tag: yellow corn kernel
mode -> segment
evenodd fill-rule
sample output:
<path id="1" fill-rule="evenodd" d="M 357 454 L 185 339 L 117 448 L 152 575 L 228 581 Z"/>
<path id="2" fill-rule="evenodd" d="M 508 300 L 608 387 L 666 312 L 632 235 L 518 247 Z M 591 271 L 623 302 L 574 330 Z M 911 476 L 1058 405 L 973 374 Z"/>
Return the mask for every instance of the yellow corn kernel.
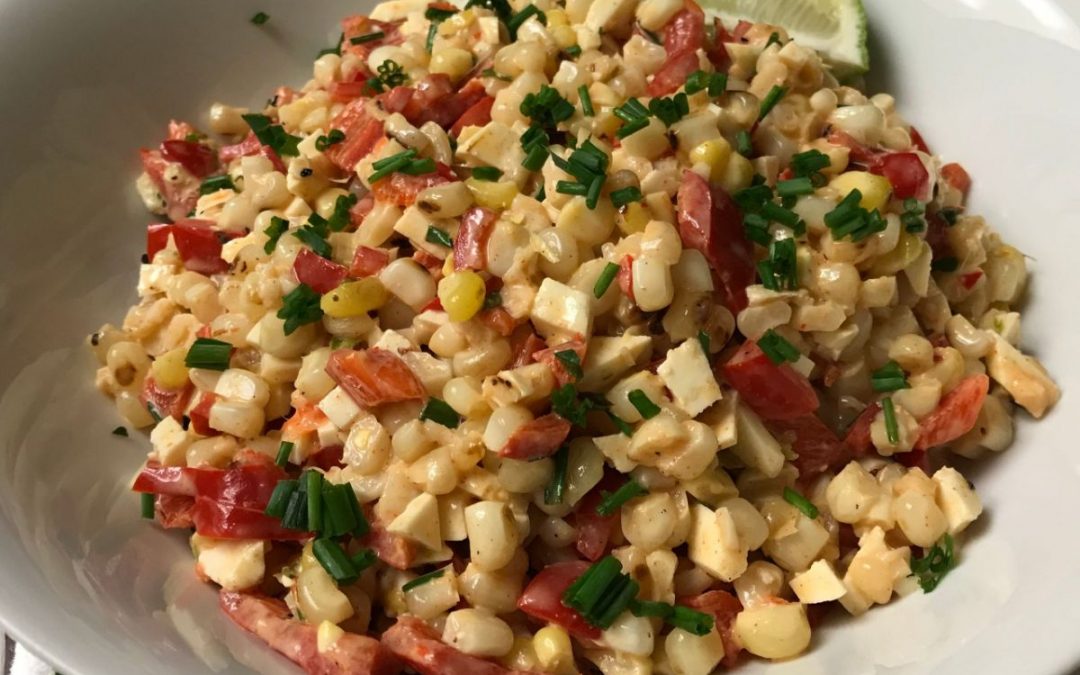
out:
<path id="1" fill-rule="evenodd" d="M 552 27 L 559 26 L 565 26 L 570 24 L 565 9 L 557 8 L 546 11 L 547 24 L 549 31 Z"/>
<path id="2" fill-rule="evenodd" d="M 540 665 L 545 672 L 560 675 L 564 673 L 571 673 L 575 671 L 573 651 L 569 636 L 565 630 L 555 625 L 549 625 L 537 631 L 533 638 L 533 647 Z"/>
<path id="3" fill-rule="evenodd" d="M 162 387 L 168 389 L 179 389 L 188 383 L 188 369 L 185 364 L 187 348 L 179 347 L 157 357 L 151 364 L 151 374 L 155 382 Z"/>
<path id="4" fill-rule="evenodd" d="M 453 15 L 439 24 L 438 30 L 438 34 L 443 37 L 452 37 L 460 33 L 465 30 L 475 22 L 476 18 L 475 10 L 467 9 Z"/>
<path id="5" fill-rule="evenodd" d="M 871 270 L 872 275 L 876 277 L 892 276 L 904 269 L 922 253 L 922 240 L 913 234 L 903 231 L 895 248 L 879 257 L 875 260 Z"/>
<path id="6" fill-rule="evenodd" d="M 443 277 L 449 276 L 454 272 L 455 268 L 454 258 L 453 251 L 447 255 L 447 256 L 442 267 L 442 273 Z"/>
<path id="7" fill-rule="evenodd" d="M 650 212 L 639 202 L 630 202 L 619 214 L 617 220 L 617 224 L 620 230 L 626 235 L 642 232 L 650 220 Z"/>
<path id="8" fill-rule="evenodd" d="M 689 154 L 691 164 L 703 163 L 710 168 L 710 178 L 714 183 L 722 180 L 732 154 L 732 149 L 729 143 L 723 137 L 703 142 L 692 149 Z"/>
<path id="9" fill-rule="evenodd" d="M 753 166 L 749 160 L 737 152 L 732 152 L 722 176 L 718 182 L 721 186 L 730 193 L 747 187 L 751 184 L 754 174 L 754 170 Z"/>
<path id="10" fill-rule="evenodd" d="M 504 210 L 508 208 L 519 191 L 515 182 L 505 181 L 496 182 L 492 181 L 481 181 L 470 177 L 465 182 L 475 201 L 479 206 L 495 210 Z"/>
<path id="11" fill-rule="evenodd" d="M 337 625 L 327 620 L 323 620 L 319 625 L 317 631 L 317 649 L 319 653 L 324 653 L 330 650 L 339 639 L 344 636 L 344 630 Z"/>
<path id="12" fill-rule="evenodd" d="M 862 195 L 860 206 L 867 210 L 879 210 L 884 207 L 892 190 L 891 184 L 885 177 L 861 171 L 849 171 L 838 176 L 830 181 L 829 186 L 839 192 L 841 198 L 846 197 L 853 189 L 858 189 Z"/>
<path id="13" fill-rule="evenodd" d="M 473 57 L 470 51 L 458 48 L 448 47 L 440 50 L 431 57 L 429 68 L 430 73 L 440 73 L 448 75 L 452 81 L 457 81 L 463 78 L 473 67 Z"/>
<path id="14" fill-rule="evenodd" d="M 594 135 L 607 136 L 613 136 L 618 130 L 622 121 L 609 110 L 601 111 L 597 108 L 596 115 L 593 119 L 593 131 Z M 599 101 L 593 100 L 594 107 L 600 105 Z"/>
<path id="15" fill-rule="evenodd" d="M 345 282 L 322 297 L 320 305 L 324 313 L 333 318 L 346 318 L 360 316 L 382 307 L 389 298 L 389 293 L 380 281 L 373 276 L 356 281 Z"/>
<path id="16" fill-rule="evenodd" d="M 568 25 L 549 27 L 549 32 L 557 46 L 561 49 L 567 49 L 577 43 L 577 36 L 575 31 Z"/>
<path id="17" fill-rule="evenodd" d="M 452 322 L 463 322 L 469 320 L 483 307 L 486 291 L 485 283 L 482 277 L 476 273 L 468 270 L 464 270 L 444 277 L 438 284 L 438 296 L 443 307 L 447 312 Z"/>
<path id="18" fill-rule="evenodd" d="M 526 634 L 520 634 L 515 636 L 512 648 L 508 654 L 500 658 L 500 662 L 509 669 L 517 671 L 536 671 L 540 669 L 536 655 L 533 646 L 533 639 Z"/>

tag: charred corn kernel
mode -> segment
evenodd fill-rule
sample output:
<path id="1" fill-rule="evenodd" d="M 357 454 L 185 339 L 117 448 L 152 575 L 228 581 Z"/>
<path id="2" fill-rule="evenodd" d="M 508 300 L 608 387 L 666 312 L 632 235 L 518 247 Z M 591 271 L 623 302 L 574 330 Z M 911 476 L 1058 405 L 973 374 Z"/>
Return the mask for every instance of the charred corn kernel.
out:
<path id="1" fill-rule="evenodd" d="M 494 182 L 490 181 L 480 181 L 473 178 L 466 179 L 466 184 L 477 204 L 483 207 L 496 210 L 504 210 L 508 208 L 519 192 L 517 185 L 509 181 Z"/>
<path id="2" fill-rule="evenodd" d="M 360 316 L 383 306 L 389 298 L 389 293 L 380 281 L 374 277 L 369 277 L 364 279 L 344 283 L 323 296 L 320 302 L 322 310 L 332 318 L 344 318 Z"/>
<path id="3" fill-rule="evenodd" d="M 829 186 L 839 192 L 842 199 L 853 190 L 858 189 L 862 195 L 860 206 L 868 210 L 877 210 L 882 208 L 886 203 L 892 190 L 891 184 L 885 177 L 861 171 L 849 171 L 838 176 L 830 181 Z"/>
<path id="4" fill-rule="evenodd" d="M 429 68 L 430 73 L 440 73 L 448 75 L 454 81 L 459 80 L 469 72 L 473 65 L 473 57 L 470 51 L 458 48 L 449 47 L 440 50 L 433 55 L 430 61 Z"/>
<path id="5" fill-rule="evenodd" d="M 562 25 L 558 26 L 549 26 L 549 32 L 556 44 L 561 49 L 567 49 L 577 43 L 577 36 L 575 30 L 568 25 Z"/>
<path id="6" fill-rule="evenodd" d="M 575 671 L 573 651 L 569 636 L 565 630 L 555 625 L 549 625 L 537 631 L 533 638 L 533 647 L 540 665 L 545 672 L 556 674 L 571 673 Z"/>
<path id="7" fill-rule="evenodd" d="M 617 223 L 619 228 L 624 234 L 628 235 L 644 231 L 651 218 L 648 210 L 639 202 L 630 202 L 618 216 Z"/>
<path id="8" fill-rule="evenodd" d="M 450 319 L 456 322 L 464 322 L 473 317 L 483 306 L 486 291 L 485 282 L 477 273 L 466 270 L 451 274 L 440 281 L 438 287 L 438 296 Z"/>
<path id="9" fill-rule="evenodd" d="M 334 623 L 324 620 L 319 625 L 317 631 L 317 649 L 319 653 L 324 653 L 330 650 L 344 634 L 344 630 Z"/>
<path id="10" fill-rule="evenodd" d="M 922 240 L 913 234 L 906 232 L 901 232 L 897 245 L 890 251 L 877 258 L 871 269 L 871 273 L 877 277 L 881 277 L 894 275 L 907 267 L 922 253 Z"/>
<path id="11" fill-rule="evenodd" d="M 749 186 L 751 184 L 754 173 L 754 168 L 750 161 L 739 153 L 732 152 L 724 170 L 723 175 L 718 182 L 723 188 L 729 192 L 734 192 Z"/>
<path id="12" fill-rule="evenodd" d="M 700 143 L 689 152 L 689 159 L 692 164 L 706 164 L 710 169 L 710 177 L 713 182 L 720 182 L 724 177 L 732 152 L 731 145 L 721 137 Z"/>
<path id="13" fill-rule="evenodd" d="M 167 352 L 159 356 L 151 364 L 151 374 L 157 384 L 167 389 L 178 389 L 184 386 L 188 381 L 188 369 L 185 364 L 186 348 L 180 347 Z"/>

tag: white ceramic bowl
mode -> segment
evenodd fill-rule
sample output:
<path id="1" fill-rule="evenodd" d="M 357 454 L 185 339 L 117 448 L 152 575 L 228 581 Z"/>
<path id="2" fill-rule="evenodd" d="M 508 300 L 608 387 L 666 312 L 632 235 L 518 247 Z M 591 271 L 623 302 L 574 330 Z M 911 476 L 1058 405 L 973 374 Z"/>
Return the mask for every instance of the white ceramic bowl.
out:
<path id="1" fill-rule="evenodd" d="M 119 320 L 133 296 L 146 216 L 132 188 L 139 146 L 156 143 L 170 117 L 200 120 L 213 100 L 256 105 L 279 84 L 302 82 L 318 49 L 337 35 L 336 20 L 371 3 L 181 0 L 130 1 L 0 0 L 0 391 L 0 620 L 12 634 L 67 675 L 223 672 L 296 672 L 293 667 L 220 619 L 213 590 L 194 581 L 183 536 L 158 530 L 138 518 L 138 499 L 126 489 L 146 451 L 146 439 L 110 436 L 118 417 L 92 387 L 92 362 L 80 341 L 103 322 Z M 1034 277 L 1024 321 L 1025 344 L 1039 354 L 1067 393 L 1057 410 L 1041 424 L 1021 422 L 1014 448 L 969 469 L 988 508 L 963 551 L 963 563 L 936 592 L 916 595 L 818 632 L 809 655 L 769 671 L 780 674 L 1059 673 L 1080 662 L 1080 548 L 1073 523 L 1080 512 L 1080 465 L 1074 444 L 1080 362 L 1072 353 L 1080 333 L 1077 307 L 1080 194 L 1080 95 L 1080 3 L 1058 0 L 870 0 L 874 88 L 890 91 L 936 152 L 964 163 L 976 179 L 972 206 L 1029 256 Z M 272 15 L 270 23 L 258 29 L 247 20 L 260 9 Z"/>

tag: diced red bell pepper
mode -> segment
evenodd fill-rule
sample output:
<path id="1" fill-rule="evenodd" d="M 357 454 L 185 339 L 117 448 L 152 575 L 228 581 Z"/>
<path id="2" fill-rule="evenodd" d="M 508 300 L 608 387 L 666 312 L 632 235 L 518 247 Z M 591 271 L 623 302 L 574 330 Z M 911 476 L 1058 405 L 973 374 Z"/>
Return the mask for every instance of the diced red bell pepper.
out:
<path id="1" fill-rule="evenodd" d="M 748 339 L 723 367 L 723 374 L 730 385 L 738 391 L 742 400 L 765 420 L 789 420 L 813 414 L 819 407 L 818 397 L 809 381 L 786 363 L 778 365 L 772 362 L 754 341 Z"/>
<path id="2" fill-rule="evenodd" d="M 384 268 L 389 262 L 389 253 L 385 250 L 361 245 L 357 247 L 354 258 L 349 270 L 349 276 L 356 278 L 362 278 L 372 276 L 376 274 Z"/>
<path id="3" fill-rule="evenodd" d="M 225 539 L 256 539 L 286 541 L 307 539 L 311 537 L 310 533 L 287 529 L 282 526 L 279 520 L 267 515 L 260 509 L 254 509 L 230 503 L 215 501 L 209 497 L 196 497 L 192 515 L 197 533 L 207 537 Z"/>
<path id="4" fill-rule="evenodd" d="M 959 163 L 949 163 L 941 167 L 941 175 L 947 183 L 962 193 L 965 199 L 969 192 L 972 184 L 972 179 L 966 170 Z"/>
<path id="5" fill-rule="evenodd" d="M 756 272 L 752 246 L 746 237 L 739 208 L 723 188 L 716 186 L 712 187 L 697 173 L 686 170 L 677 195 L 677 217 L 680 236 L 685 247 L 699 250 L 710 264 L 717 290 L 723 303 L 735 314 L 746 306 L 746 288 L 755 282 Z"/>
<path id="6" fill-rule="evenodd" d="M 600 559 L 608 551 L 615 528 L 619 526 L 619 516 L 616 512 L 608 516 L 601 515 L 596 510 L 607 494 L 615 492 L 625 480 L 613 471 L 606 471 L 600 482 L 589 491 L 575 506 L 572 521 L 577 532 L 576 548 L 583 557 L 594 562 Z"/>
<path id="7" fill-rule="evenodd" d="M 510 337 L 520 323 L 503 307 L 494 307 L 481 311 L 476 318 L 483 324 L 493 329 L 502 337 Z"/>
<path id="8" fill-rule="evenodd" d="M 942 398 L 935 410 L 920 421 L 920 434 L 914 448 L 923 450 L 947 444 L 959 438 L 973 429 L 989 390 L 989 377 L 982 374 L 967 376 L 951 391 Z"/>
<path id="9" fill-rule="evenodd" d="M 540 459 L 554 455 L 567 438 L 572 427 L 570 422 L 552 412 L 525 423 L 513 432 L 499 452 L 500 457 L 529 461 Z"/>
<path id="10" fill-rule="evenodd" d="M 466 269 L 477 270 L 486 269 L 487 259 L 486 249 L 488 240 L 497 218 L 497 213 L 482 207 L 472 207 L 462 215 L 459 229 L 454 240 L 453 250 L 455 272 Z"/>
<path id="11" fill-rule="evenodd" d="M 161 147 L 162 155 L 166 160 L 179 163 L 190 173 L 200 179 L 209 176 L 217 167 L 217 158 L 213 150 L 206 145 L 195 141 L 181 140 L 167 140 L 162 142 Z"/>
<path id="12" fill-rule="evenodd" d="M 326 368 L 328 374 L 360 407 L 369 408 L 386 403 L 422 399 L 426 397 L 426 392 L 420 380 L 400 358 L 391 352 L 376 347 L 363 350 L 338 350 L 332 353 Z"/>
<path id="13" fill-rule="evenodd" d="M 867 405 L 849 428 L 844 438 L 844 442 L 855 456 L 862 456 L 871 452 L 874 448 L 871 435 L 871 426 L 881 408 L 877 402 Z"/>
<path id="14" fill-rule="evenodd" d="M 159 386 L 151 375 L 144 378 L 144 384 L 139 396 L 140 402 L 145 406 L 150 405 L 159 416 L 164 417 L 170 416 L 180 422 L 193 392 L 193 385 L 189 382 L 179 389 L 169 389 Z"/>
<path id="15" fill-rule="evenodd" d="M 882 154 L 874 165 L 870 167 L 871 172 L 886 177 L 892 186 L 894 196 L 900 199 L 914 198 L 923 201 L 928 201 L 930 197 L 930 176 L 918 154 L 909 152 Z"/>
<path id="16" fill-rule="evenodd" d="M 485 95 L 464 112 L 457 120 L 452 127 L 450 131 L 452 136 L 457 137 L 465 127 L 473 126 L 480 127 L 487 125 L 492 120 L 491 113 L 495 100 L 492 96 Z"/>
<path id="17" fill-rule="evenodd" d="M 193 178 L 189 180 L 165 180 L 165 173 L 171 163 L 162 154 L 160 150 L 141 149 L 140 156 L 143 169 L 165 202 L 166 215 L 172 220 L 180 220 L 186 217 L 195 207 L 199 197 L 199 185 L 197 180 Z"/>
<path id="18" fill-rule="evenodd" d="M 666 59 L 654 76 L 647 89 L 649 95 L 655 97 L 673 93 L 686 82 L 687 77 L 699 68 L 696 51 L 705 45 L 705 19 L 703 11 L 693 0 L 686 0 L 685 7 L 672 18 L 664 28 L 664 43 Z"/>
<path id="19" fill-rule="evenodd" d="M 438 161 L 435 172 L 421 175 L 410 175 L 398 172 L 378 181 L 372 185 L 372 193 L 377 201 L 391 203 L 404 208 L 414 204 L 420 192 L 428 188 L 448 183 L 457 180 L 456 176 L 448 166 Z"/>
<path id="20" fill-rule="evenodd" d="M 583 340 L 572 340 L 553 347 L 541 349 L 532 354 L 532 361 L 545 363 L 551 368 L 552 372 L 560 386 L 574 382 L 577 378 L 567 370 L 565 365 L 556 355 L 561 352 L 571 351 L 577 354 L 579 362 L 584 364 L 587 346 Z"/>
<path id="21" fill-rule="evenodd" d="M 320 294 L 328 293 L 342 283 L 346 277 L 348 272 L 345 267 L 326 259 L 309 249 L 303 247 L 295 258 L 293 269 L 294 275 L 299 282 L 307 285 Z"/>
<path id="22" fill-rule="evenodd" d="M 733 633 L 733 627 L 736 618 L 743 608 L 739 600 L 732 594 L 722 590 L 711 590 L 698 596 L 678 598 L 676 604 L 684 605 L 700 611 L 707 612 L 714 616 L 717 628 L 722 638 L 725 648 L 724 663 L 727 668 L 733 668 L 738 664 L 739 656 L 742 646 Z"/>
<path id="23" fill-rule="evenodd" d="M 511 351 L 513 358 L 511 365 L 514 368 L 520 367 L 533 362 L 533 355 L 546 347 L 546 343 L 535 333 L 524 325 L 520 333 L 515 333 L 511 342 Z"/>
<path id="24" fill-rule="evenodd" d="M 373 151 L 378 144 L 384 140 L 384 127 L 382 122 L 370 114 L 367 108 L 369 104 L 366 99 L 360 98 L 349 103 L 331 122 L 330 127 L 341 131 L 345 134 L 344 140 L 328 148 L 324 153 L 327 158 L 341 169 L 350 172 L 354 169 L 355 165 Z"/>
<path id="25" fill-rule="evenodd" d="M 793 463 L 799 471 L 800 478 L 804 480 L 830 469 L 846 464 L 853 456 L 851 449 L 813 413 L 792 419 L 772 420 L 767 424 L 775 434 L 788 434 L 792 436 L 792 449 L 798 456 Z"/>
<path id="26" fill-rule="evenodd" d="M 576 637 L 591 640 L 600 639 L 601 631 L 587 622 L 577 611 L 563 604 L 562 597 L 571 584 L 589 568 L 589 563 L 582 561 L 575 561 L 548 565 L 536 575 L 524 590 L 517 603 L 518 609 L 530 616 L 543 622 L 549 622 L 560 626 Z"/>
<path id="27" fill-rule="evenodd" d="M 386 631 L 382 637 L 382 643 L 390 651 L 406 663 L 411 671 L 424 675 L 527 675 L 522 671 L 512 671 L 492 661 L 464 653 L 443 641 L 439 633 L 432 627 L 420 619 L 409 615 L 404 615 L 398 618 L 397 623 Z"/>
<path id="28" fill-rule="evenodd" d="M 635 301 L 633 286 L 633 256 L 626 254 L 619 262 L 619 269 L 616 279 L 621 292 L 631 301 Z"/>

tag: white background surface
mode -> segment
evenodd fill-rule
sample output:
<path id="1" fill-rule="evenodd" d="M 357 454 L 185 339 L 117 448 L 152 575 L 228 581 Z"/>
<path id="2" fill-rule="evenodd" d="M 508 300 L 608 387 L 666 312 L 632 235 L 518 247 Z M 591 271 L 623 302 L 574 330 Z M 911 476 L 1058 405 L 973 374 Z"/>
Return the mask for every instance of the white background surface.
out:
<path id="1" fill-rule="evenodd" d="M 67 675 L 249 672 L 235 657 L 261 672 L 296 672 L 220 618 L 213 592 L 194 581 L 184 537 L 159 531 L 138 520 L 138 499 L 126 489 L 147 448 L 143 438 L 114 438 L 115 412 L 92 390 L 92 361 L 79 344 L 83 337 L 105 321 L 118 321 L 131 300 L 146 218 L 131 187 L 139 146 L 157 143 L 170 116 L 199 122 L 212 100 L 257 106 L 279 83 L 300 84 L 316 52 L 337 36 L 336 19 L 366 3 L 247 0 L 95 0 L 0 0 L 0 326 L 0 623 Z M 769 667 L 772 674 L 1061 673 L 1080 656 L 1080 548 L 1074 523 L 1080 508 L 1080 468 L 1074 435 L 1080 368 L 1076 359 L 1080 190 L 1079 5 L 1050 0 L 870 0 L 874 88 L 889 90 L 935 151 L 964 164 L 976 179 L 972 206 L 1030 256 L 1034 280 L 1024 321 L 1025 343 L 1040 355 L 1067 392 L 1057 411 L 1041 424 L 1022 424 L 1011 451 L 969 469 L 988 509 L 963 551 L 963 563 L 934 594 L 913 596 L 854 621 L 837 621 L 815 635 L 815 650 L 799 661 Z M 258 29 L 247 21 L 259 9 L 271 14 L 270 24 Z"/>

